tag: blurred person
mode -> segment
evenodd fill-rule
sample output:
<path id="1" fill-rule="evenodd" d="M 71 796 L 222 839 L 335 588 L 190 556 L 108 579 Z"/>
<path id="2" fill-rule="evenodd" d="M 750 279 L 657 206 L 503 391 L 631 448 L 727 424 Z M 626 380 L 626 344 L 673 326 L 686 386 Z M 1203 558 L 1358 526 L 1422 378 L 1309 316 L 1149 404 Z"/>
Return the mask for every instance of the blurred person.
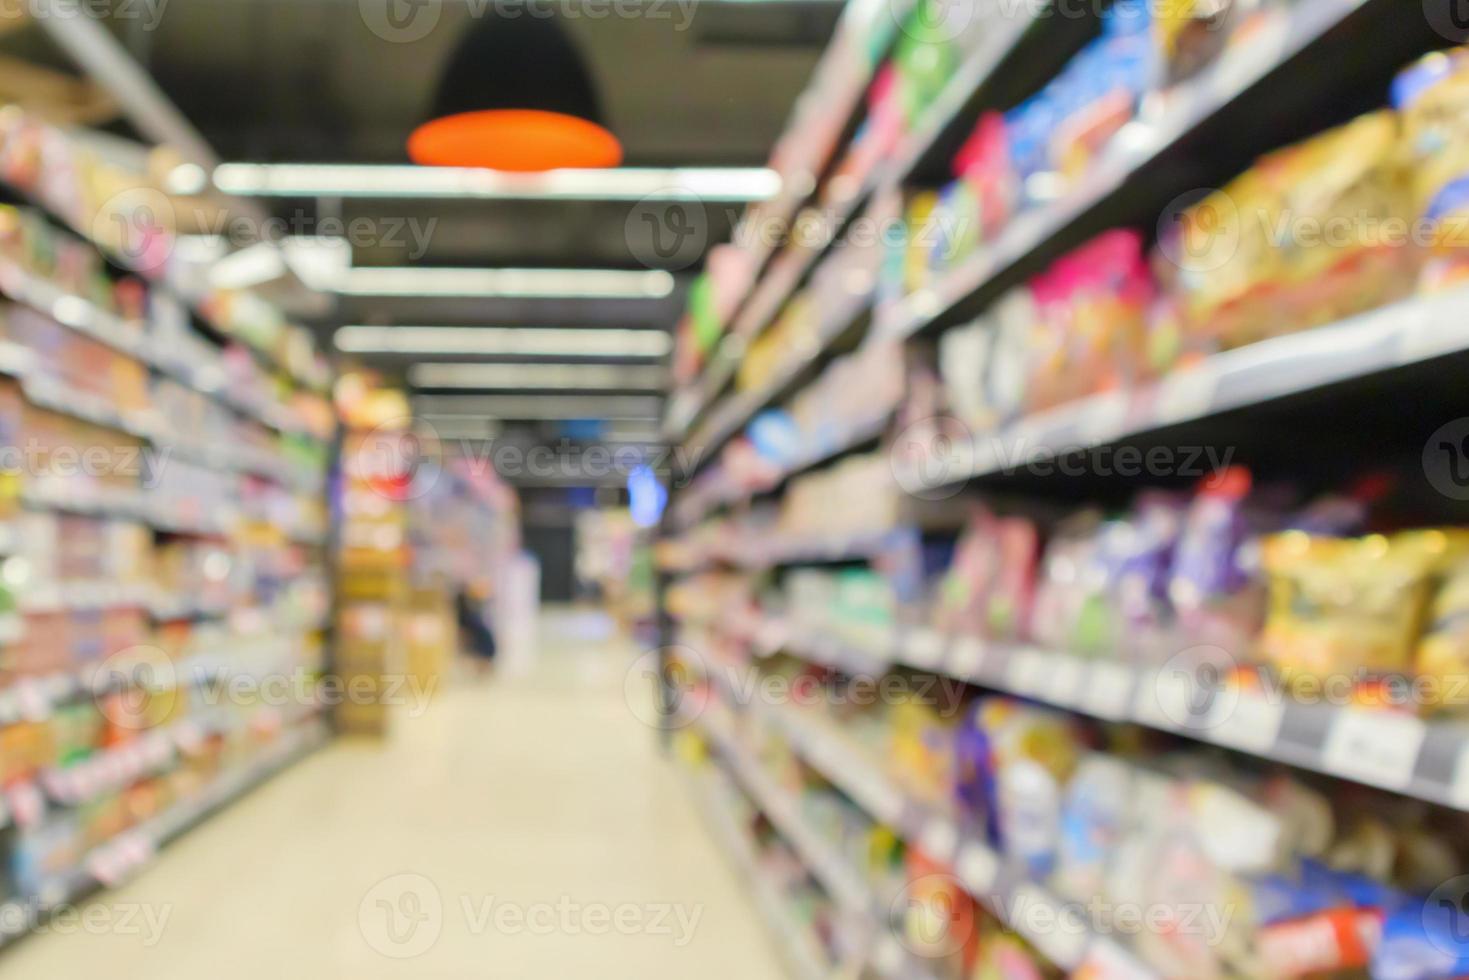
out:
<path id="1" fill-rule="evenodd" d="M 491 590 L 488 584 L 482 581 L 473 581 L 456 593 L 456 613 L 461 635 L 461 649 L 471 658 L 477 676 L 486 676 L 492 671 L 496 650 L 494 631 L 488 620 L 488 610 Z"/>

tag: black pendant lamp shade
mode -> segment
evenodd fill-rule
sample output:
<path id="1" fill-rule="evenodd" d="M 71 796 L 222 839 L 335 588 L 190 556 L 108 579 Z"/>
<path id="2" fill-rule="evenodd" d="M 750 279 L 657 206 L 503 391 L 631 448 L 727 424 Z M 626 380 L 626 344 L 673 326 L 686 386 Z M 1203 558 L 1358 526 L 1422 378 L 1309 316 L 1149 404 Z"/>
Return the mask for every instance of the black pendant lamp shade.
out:
<path id="1" fill-rule="evenodd" d="M 414 130 L 408 141 L 409 155 L 417 164 L 480 167 L 514 171 L 540 171 L 565 167 L 612 167 L 621 163 L 622 146 L 603 124 L 597 92 L 587 66 L 557 20 L 525 10 L 513 18 L 491 14 L 475 21 L 456 47 L 438 87 L 431 120 Z"/>

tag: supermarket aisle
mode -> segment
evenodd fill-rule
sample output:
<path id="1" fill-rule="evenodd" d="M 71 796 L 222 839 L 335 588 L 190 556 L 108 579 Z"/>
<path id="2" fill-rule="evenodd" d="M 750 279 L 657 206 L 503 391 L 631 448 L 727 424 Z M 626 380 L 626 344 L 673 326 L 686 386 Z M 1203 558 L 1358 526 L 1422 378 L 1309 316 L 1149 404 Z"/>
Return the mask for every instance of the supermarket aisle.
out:
<path id="1" fill-rule="evenodd" d="M 659 756 L 652 733 L 624 699 L 624 679 L 635 652 L 610 637 L 603 618 L 560 610 L 541 623 L 542 652 L 535 672 L 518 681 L 453 688 L 421 718 L 404 722 L 386 749 L 340 740 L 172 845 L 153 868 L 129 886 L 96 899 L 119 928 L 34 936 L 0 957 L 0 976 L 224 977 L 483 978 L 726 978 L 778 975 L 777 963 L 735 874 L 710 840 L 671 762 Z"/>

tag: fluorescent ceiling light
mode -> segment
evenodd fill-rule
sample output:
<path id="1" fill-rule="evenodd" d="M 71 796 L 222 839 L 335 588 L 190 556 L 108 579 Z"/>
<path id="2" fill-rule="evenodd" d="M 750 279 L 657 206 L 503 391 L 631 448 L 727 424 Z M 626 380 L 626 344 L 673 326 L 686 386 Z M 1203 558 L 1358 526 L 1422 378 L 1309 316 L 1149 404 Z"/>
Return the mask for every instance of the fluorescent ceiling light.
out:
<path id="1" fill-rule="evenodd" d="M 527 327 L 476 327 L 351 325 L 337 329 L 333 342 L 339 351 L 358 354 L 465 355 L 542 357 L 663 357 L 672 347 L 672 337 L 663 330 Z"/>
<path id="2" fill-rule="evenodd" d="M 781 178 L 769 168 L 633 168 L 557 170 L 533 175 L 469 168 L 452 168 L 387 165 L 224 163 L 215 168 L 212 181 L 223 192 L 241 196 L 525 199 L 568 200 L 666 200 L 755 201 L 773 198 L 780 192 Z"/>
<path id="3" fill-rule="evenodd" d="M 287 268 L 280 251 L 274 244 L 262 242 L 231 253 L 219 259 L 208 271 L 209 285 L 221 289 L 246 289 L 277 279 L 286 273 Z"/>
<path id="4" fill-rule="evenodd" d="M 185 162 L 177 165 L 169 171 L 164 180 L 164 188 L 170 195 L 187 196 L 194 196 L 203 192 L 208 187 L 209 175 L 198 163 Z"/>
<path id="5" fill-rule="evenodd" d="M 638 271 L 585 269 L 484 269 L 409 267 L 355 267 L 347 270 L 337 291 L 349 295 L 372 296 L 437 296 L 547 298 L 664 298 L 674 290 L 674 280 L 670 274 L 660 270 Z"/>
<path id="6" fill-rule="evenodd" d="M 413 401 L 415 412 L 435 425 L 437 419 L 447 418 L 454 419 L 478 418 L 539 420 L 604 419 L 611 421 L 640 421 L 657 419 L 661 399 L 655 397 L 625 396 L 494 395 L 478 396 L 448 395 L 444 396 L 418 396 Z"/>
<path id="7" fill-rule="evenodd" d="M 537 389 L 591 389 L 660 391 L 666 386 L 667 374 L 658 367 L 590 364 L 493 364 L 421 363 L 409 368 L 409 383 L 421 388 L 499 389 L 506 390 Z"/>

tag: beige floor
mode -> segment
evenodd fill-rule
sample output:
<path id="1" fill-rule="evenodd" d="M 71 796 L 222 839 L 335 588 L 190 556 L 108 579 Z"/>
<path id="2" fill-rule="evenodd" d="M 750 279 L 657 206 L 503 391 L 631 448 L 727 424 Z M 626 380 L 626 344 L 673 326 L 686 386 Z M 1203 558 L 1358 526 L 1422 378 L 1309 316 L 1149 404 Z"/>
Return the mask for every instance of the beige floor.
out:
<path id="1" fill-rule="evenodd" d="M 526 678 L 452 687 L 419 720 L 405 721 L 386 747 L 336 742 L 170 846 L 147 872 L 126 887 L 96 899 L 115 926 L 33 936 L 0 956 L 2 977 L 206 978 L 424 978 L 709 980 L 777 977 L 777 960 L 737 877 L 710 840 L 671 763 L 660 756 L 642 702 L 623 693 L 634 651 L 609 639 L 596 618 L 562 613 L 545 618 L 538 667 Z"/>

